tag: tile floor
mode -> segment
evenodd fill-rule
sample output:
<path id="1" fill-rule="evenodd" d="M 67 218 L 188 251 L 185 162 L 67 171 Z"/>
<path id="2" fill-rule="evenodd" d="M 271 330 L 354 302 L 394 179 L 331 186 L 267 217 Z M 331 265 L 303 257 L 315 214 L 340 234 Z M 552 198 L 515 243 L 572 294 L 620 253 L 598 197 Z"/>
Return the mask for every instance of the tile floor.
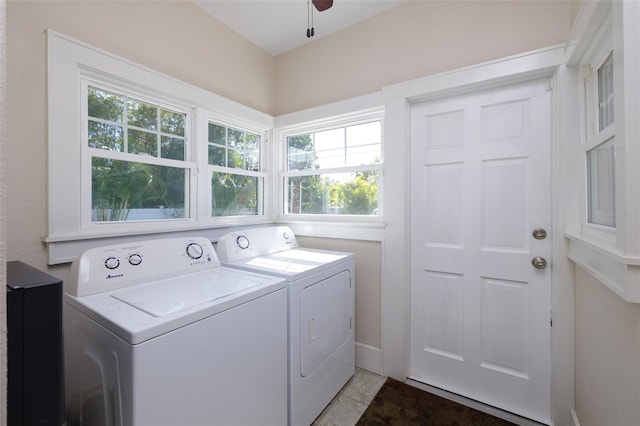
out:
<path id="1" fill-rule="evenodd" d="M 383 384 L 386 378 L 374 373 L 361 369 L 356 369 L 356 373 L 327 407 L 314 422 L 311 426 L 350 426 L 355 425 Z"/>

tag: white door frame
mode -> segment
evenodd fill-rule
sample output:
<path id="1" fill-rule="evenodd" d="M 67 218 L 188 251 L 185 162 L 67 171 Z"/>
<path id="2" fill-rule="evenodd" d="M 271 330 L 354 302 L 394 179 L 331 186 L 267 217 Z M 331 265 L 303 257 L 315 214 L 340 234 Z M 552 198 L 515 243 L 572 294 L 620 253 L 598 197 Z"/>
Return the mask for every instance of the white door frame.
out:
<path id="1" fill-rule="evenodd" d="M 552 183 L 552 222 L 553 242 L 551 262 L 552 268 L 552 305 L 553 317 L 552 338 L 552 365 L 551 414 L 554 424 L 569 424 L 570 410 L 574 408 L 573 299 L 573 269 L 566 255 L 564 232 L 562 181 L 563 148 L 559 136 L 563 131 L 559 113 L 563 106 L 563 98 L 572 95 L 572 91 L 557 84 L 564 81 L 564 51 L 562 46 L 555 46 L 382 88 L 385 101 L 385 177 L 384 181 L 386 230 L 383 243 L 382 270 L 382 367 L 384 375 L 404 381 L 408 376 L 409 358 L 410 237 L 410 200 L 409 196 L 410 180 L 410 104 L 511 83 L 547 77 L 555 87 L 552 98 Z"/>

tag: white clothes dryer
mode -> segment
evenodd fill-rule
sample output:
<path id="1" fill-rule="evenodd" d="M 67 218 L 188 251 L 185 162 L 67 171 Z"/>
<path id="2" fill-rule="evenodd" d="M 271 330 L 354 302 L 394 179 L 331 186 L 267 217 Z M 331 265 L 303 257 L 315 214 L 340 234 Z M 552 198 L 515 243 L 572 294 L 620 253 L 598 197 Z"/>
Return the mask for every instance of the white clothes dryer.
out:
<path id="1" fill-rule="evenodd" d="M 355 371 L 354 318 L 354 283 L 355 261 L 352 253 L 300 248 L 293 232 L 287 227 L 280 226 L 248 229 L 226 234 L 218 240 L 216 249 L 222 265 L 267 274 L 286 279 L 288 292 L 289 342 L 289 425 L 300 426 L 310 425 L 353 375 Z"/>
<path id="2" fill-rule="evenodd" d="M 88 250 L 74 261 L 64 295 L 65 382 L 67 424 L 143 426 L 176 425 L 284 425 L 287 420 L 287 352 L 286 283 L 284 279 L 221 267 L 210 240 L 203 238 L 174 238 L 116 245 Z"/>

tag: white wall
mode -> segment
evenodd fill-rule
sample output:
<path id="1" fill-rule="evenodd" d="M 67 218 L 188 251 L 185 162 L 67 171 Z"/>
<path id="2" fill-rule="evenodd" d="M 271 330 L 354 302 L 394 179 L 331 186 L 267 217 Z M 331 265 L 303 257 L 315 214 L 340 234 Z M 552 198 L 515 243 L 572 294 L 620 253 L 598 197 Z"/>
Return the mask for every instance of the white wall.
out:
<path id="1" fill-rule="evenodd" d="M 576 412 L 582 426 L 622 425 L 640 425 L 640 304 L 626 302 L 576 265 L 575 270 L 575 371 Z"/>

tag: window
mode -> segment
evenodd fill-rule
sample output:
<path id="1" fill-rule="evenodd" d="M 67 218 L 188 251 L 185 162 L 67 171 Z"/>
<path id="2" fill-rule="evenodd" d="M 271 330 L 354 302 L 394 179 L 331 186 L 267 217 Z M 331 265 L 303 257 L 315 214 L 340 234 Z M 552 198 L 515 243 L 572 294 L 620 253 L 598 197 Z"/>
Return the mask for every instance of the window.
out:
<path id="1" fill-rule="evenodd" d="M 215 122 L 209 121 L 208 126 L 208 157 L 209 173 L 211 177 L 211 216 L 263 215 L 264 182 L 267 174 L 261 172 L 260 165 L 260 156 L 261 136 L 251 132 L 237 129 Z"/>
<path id="2" fill-rule="evenodd" d="M 86 154 L 83 158 L 83 168 L 90 169 L 91 181 L 91 223 L 143 220 L 183 219 L 189 216 L 189 175 L 193 164 L 187 163 L 187 129 L 192 116 L 188 112 L 178 111 L 151 101 L 144 101 L 136 97 L 106 89 L 85 80 L 83 84 L 87 111 Z"/>
<path id="3" fill-rule="evenodd" d="M 612 52 L 608 52 L 605 58 L 595 70 L 588 73 L 587 82 L 591 80 L 594 84 L 585 84 L 585 91 L 591 91 L 591 93 L 585 93 L 586 105 L 585 113 L 587 125 L 587 131 L 585 136 L 584 151 L 586 166 L 586 220 L 587 224 L 615 228 L 616 224 L 615 205 L 615 142 L 613 72 L 614 59 Z M 589 102 L 588 99 L 595 99 L 595 105 Z M 597 125 L 595 124 L 596 120 L 591 117 L 597 117 Z"/>
<path id="4" fill-rule="evenodd" d="M 380 196 L 382 165 L 381 141 L 382 129 L 380 116 L 376 116 L 356 122 L 313 129 L 299 129 L 290 133 L 285 133 L 286 169 L 284 175 L 284 213 L 290 215 L 352 215 L 376 217 L 381 213 Z"/>
<path id="5" fill-rule="evenodd" d="M 268 170 L 262 162 L 263 144 L 269 131 L 275 126 L 273 117 L 48 30 L 48 97 L 48 233 L 44 238 L 48 248 L 50 264 L 69 262 L 86 249 L 105 243 L 98 238 L 117 238 L 121 241 L 150 238 L 163 233 L 192 232 L 214 239 L 224 233 L 219 227 L 266 223 L 271 220 L 265 198 Z"/>

